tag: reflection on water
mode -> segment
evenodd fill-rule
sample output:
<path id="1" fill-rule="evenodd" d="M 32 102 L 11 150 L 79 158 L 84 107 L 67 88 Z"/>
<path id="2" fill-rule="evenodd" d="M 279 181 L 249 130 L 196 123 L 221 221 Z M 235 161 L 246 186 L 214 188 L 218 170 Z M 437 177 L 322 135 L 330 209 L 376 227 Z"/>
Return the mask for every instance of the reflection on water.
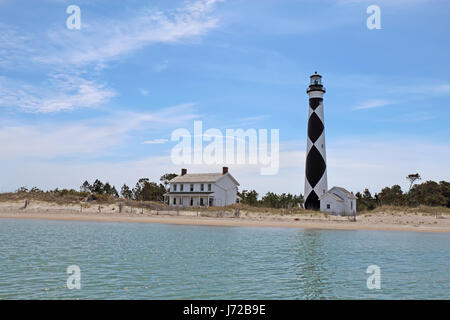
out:
<path id="1" fill-rule="evenodd" d="M 297 240 L 298 248 L 295 253 L 298 260 L 296 267 L 297 282 L 301 292 L 305 293 L 304 299 L 321 299 L 325 298 L 324 291 L 329 285 L 330 279 L 333 276 L 327 268 L 329 264 L 327 257 L 327 253 L 322 234 L 320 231 L 310 229 L 297 233 Z"/>
<path id="2" fill-rule="evenodd" d="M 450 299 L 450 235 L 403 232 L 345 231 L 266 228 L 180 226 L 152 224 L 76 222 L 0 219 L 0 299 L 354 299 L 367 298 L 382 299 L 427 298 Z M 382 290 L 368 290 L 366 286 L 366 267 L 372 264 L 380 265 L 382 272 Z M 81 268 L 81 290 L 67 290 L 67 266 L 76 264 Z"/>

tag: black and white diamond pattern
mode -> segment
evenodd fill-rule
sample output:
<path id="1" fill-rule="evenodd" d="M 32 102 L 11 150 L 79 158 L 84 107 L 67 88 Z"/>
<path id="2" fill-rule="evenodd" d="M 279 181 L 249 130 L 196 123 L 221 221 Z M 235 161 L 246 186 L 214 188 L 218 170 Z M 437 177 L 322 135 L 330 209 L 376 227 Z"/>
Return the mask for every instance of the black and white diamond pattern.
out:
<path id="1" fill-rule="evenodd" d="M 327 177 L 324 124 L 323 97 L 322 99 L 323 92 L 319 91 L 309 91 L 309 110 L 307 149 L 305 179 L 305 208 L 316 210 L 320 209 L 320 204 L 319 197 L 323 195 L 327 190 Z"/>

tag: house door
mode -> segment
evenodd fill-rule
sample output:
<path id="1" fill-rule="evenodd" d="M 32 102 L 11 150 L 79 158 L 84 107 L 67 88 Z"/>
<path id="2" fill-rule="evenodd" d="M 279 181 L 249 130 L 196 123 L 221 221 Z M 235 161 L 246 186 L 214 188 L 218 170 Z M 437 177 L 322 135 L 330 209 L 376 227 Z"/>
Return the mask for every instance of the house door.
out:
<path id="1" fill-rule="evenodd" d="M 214 199 L 213 198 L 209 198 L 209 206 L 213 206 L 213 201 Z"/>

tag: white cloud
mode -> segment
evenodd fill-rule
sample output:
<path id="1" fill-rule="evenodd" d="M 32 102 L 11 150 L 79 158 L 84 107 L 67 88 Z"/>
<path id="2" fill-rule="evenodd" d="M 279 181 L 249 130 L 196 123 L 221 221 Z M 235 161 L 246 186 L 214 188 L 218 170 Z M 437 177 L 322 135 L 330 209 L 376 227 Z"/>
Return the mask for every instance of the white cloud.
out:
<path id="1" fill-rule="evenodd" d="M 397 121 L 408 123 L 419 122 L 430 120 L 436 118 L 436 115 L 429 112 L 428 113 L 422 112 L 415 112 L 413 113 L 409 113 L 402 115 L 401 116 Z"/>
<path id="2" fill-rule="evenodd" d="M 163 144 L 168 142 L 170 140 L 166 139 L 155 139 L 151 140 L 147 140 L 142 142 L 142 144 Z"/>
<path id="3" fill-rule="evenodd" d="M 18 108 L 27 111 L 32 112 L 49 113 L 76 109 L 77 108 L 90 108 L 100 106 L 109 100 L 117 94 L 113 90 L 105 88 L 105 86 L 90 80 L 77 76 L 70 76 L 62 74 L 58 74 L 50 77 L 45 83 L 38 85 L 32 85 L 25 83 L 15 81 L 4 77 L 0 77 L 0 107 Z"/>
<path id="4" fill-rule="evenodd" d="M 168 68 L 168 60 L 165 60 L 153 66 L 153 70 L 156 72 L 160 72 Z"/>
<path id="5" fill-rule="evenodd" d="M 427 2 L 430 2 L 430 0 L 376 0 L 378 1 L 370 0 L 338 0 L 337 3 L 340 4 L 344 5 L 351 4 L 365 4 L 369 5 L 374 4 L 381 6 L 402 6 L 415 4 L 419 4 Z"/>
<path id="6" fill-rule="evenodd" d="M 3 126 L 0 130 L 0 144 L 3 150 L 0 154 L 0 159 L 54 158 L 63 157 L 88 157 L 101 155 L 115 147 L 120 145 L 128 138 L 131 132 L 159 127 L 165 128 L 176 125 L 180 125 L 199 116 L 193 109 L 194 104 L 188 103 L 166 108 L 152 113 L 125 113 L 115 114 L 107 118 L 100 118 L 82 121 L 59 124 L 15 125 Z"/>
<path id="7" fill-rule="evenodd" d="M 135 16 L 118 19 L 100 19 L 84 24 L 82 30 L 76 31 L 60 28 L 47 32 L 46 37 L 39 33 L 27 34 L 5 24 L 0 24 L 0 67 L 16 68 L 23 65 L 26 69 L 50 67 L 58 74 L 49 76 L 44 82 L 31 84 L 0 77 L 0 107 L 18 108 L 26 111 L 47 113 L 86 108 L 98 107 L 117 95 L 115 91 L 92 79 L 92 68 L 89 73 L 91 80 L 78 75 L 92 66 L 98 71 L 106 66 L 107 62 L 118 59 L 153 43 L 176 43 L 193 37 L 202 36 L 218 26 L 218 19 L 212 15 L 213 6 L 218 0 L 198 0 L 193 2 L 186 2 L 183 7 L 166 12 L 142 8 Z M 168 67 L 168 61 L 164 60 L 154 67 L 155 71 L 160 72 Z M 143 90 L 140 94 L 147 95 L 149 91 Z"/>
<path id="8" fill-rule="evenodd" d="M 434 83 L 436 84 L 428 85 L 419 85 L 399 86 L 389 90 L 390 93 L 403 93 L 409 94 L 432 95 L 439 95 L 450 94 L 450 84 L 446 83 Z"/>
<path id="9" fill-rule="evenodd" d="M 432 91 L 439 93 L 450 93 L 450 84 L 445 84 L 441 85 L 438 85 L 433 88 L 432 87 Z"/>
<path id="10" fill-rule="evenodd" d="M 406 175 L 418 171 L 425 180 L 450 180 L 450 167 L 448 161 L 450 157 L 450 145 L 424 140 L 420 138 L 400 139 L 393 138 L 384 140 L 367 137 L 361 139 L 330 141 L 327 151 L 328 163 L 329 186 L 340 185 L 354 191 L 360 191 L 366 186 L 373 192 L 379 192 L 383 187 L 398 184 L 405 190 L 407 184 Z"/>
<path id="11" fill-rule="evenodd" d="M 410 139 L 393 138 L 388 141 L 381 138 L 362 137 L 358 139 L 342 139 L 330 140 L 327 145 L 328 181 L 328 187 L 337 186 L 342 186 L 353 192 L 363 191 L 367 186 L 372 193 L 380 191 L 383 187 L 398 184 L 405 190 L 409 184 L 405 177 L 410 173 L 419 172 L 424 180 L 443 180 L 450 181 L 450 166 L 448 162 L 450 155 L 450 148 L 447 144 L 412 138 Z M 240 189 L 254 189 L 261 195 L 269 191 L 276 192 L 304 193 L 305 165 L 306 156 L 304 143 L 295 142 L 289 143 L 280 143 L 280 169 L 278 174 L 273 176 L 261 176 L 259 165 L 229 165 L 230 171 L 238 180 L 241 185 Z M 200 166 L 194 169 L 198 172 L 207 170 L 218 171 L 216 166 Z"/>
<path id="12" fill-rule="evenodd" d="M 48 32 L 48 37 L 51 44 L 46 54 L 34 56 L 36 61 L 52 64 L 82 66 L 93 63 L 101 66 L 105 63 L 123 56 L 153 43 L 175 43 L 185 39 L 203 35 L 218 26 L 218 19 L 210 14 L 217 0 L 199 0 L 194 2 L 189 2 L 183 7 L 169 12 L 165 12 L 146 9 L 141 9 L 138 15 L 120 20 L 113 20 L 99 19 L 83 27 L 81 31 L 75 33 L 70 30 L 60 29 Z"/>
<path id="13" fill-rule="evenodd" d="M 23 35 L 20 31 L 15 28 L 5 24 L 0 23 L 0 67 L 5 68 L 17 68 L 22 66 L 27 63 L 29 56 L 36 53 L 36 49 L 33 48 L 33 44 L 32 37 L 28 35 Z"/>
<path id="14" fill-rule="evenodd" d="M 72 139 L 85 131 L 86 127 L 78 129 L 70 128 L 59 142 L 52 145 L 55 138 L 42 137 L 29 141 L 32 134 L 22 137 L 27 143 L 15 151 L 23 155 L 17 159 L 2 159 L 3 166 L 0 182 L 0 191 L 8 191 L 23 185 L 47 188 L 64 187 L 77 188 L 85 179 L 92 180 L 96 178 L 109 181 L 119 187 L 125 182 L 129 185 L 134 185 L 138 178 L 147 177 L 157 182 L 161 175 L 168 172 L 178 173 L 181 167 L 172 163 L 169 152 L 132 161 L 101 161 L 80 159 L 79 148 L 89 153 L 103 153 L 111 147 L 107 145 L 108 141 L 114 140 L 122 134 L 105 134 L 115 128 L 112 124 L 106 129 L 102 127 L 92 135 L 85 135 L 86 139 L 77 139 L 65 149 L 60 145 L 68 145 L 66 139 Z M 406 174 L 419 172 L 424 180 L 450 180 L 450 169 L 448 161 L 450 157 L 450 147 L 445 144 L 417 139 L 399 139 L 393 138 L 388 141 L 381 138 L 364 137 L 359 139 L 341 139 L 328 141 L 327 151 L 328 173 L 328 184 L 330 188 L 335 185 L 344 187 L 354 192 L 361 191 L 367 186 L 372 193 L 380 191 L 383 187 L 398 184 L 405 190 L 408 185 Z M 230 171 L 241 184 L 240 190 L 247 189 L 255 189 L 261 196 L 269 191 L 280 193 L 287 192 L 299 194 L 304 192 L 305 149 L 304 143 L 281 143 L 279 174 L 272 176 L 264 176 L 260 174 L 260 165 L 237 165 L 229 164 Z M 55 159 L 29 161 L 28 156 L 35 154 L 42 156 L 56 152 L 61 156 L 76 154 L 79 160 Z M 221 172 L 221 164 L 214 165 L 187 165 L 188 172 Z M 14 142 L 16 135 L 12 134 L 7 138 L 0 130 L 0 144 L 11 138 L 13 141 L 5 145 L 5 154 L 9 153 L 8 146 Z M 136 125 L 137 116 L 130 120 L 131 125 Z M 99 137 L 103 131 L 105 136 Z M 33 150 L 33 145 L 39 146 Z M 38 134 L 36 129 L 33 134 Z"/>
<path id="15" fill-rule="evenodd" d="M 263 115 L 248 117 L 247 117 L 236 119 L 232 122 L 234 123 L 228 125 L 227 127 L 241 127 L 253 125 L 268 119 L 272 116 L 271 115 L 265 114 Z"/>
<path id="16" fill-rule="evenodd" d="M 13 162 L 9 161 L 3 163 L 12 171 L 1 173 L 0 188 L 0 192 L 14 191 L 21 186 L 26 186 L 30 187 L 37 186 L 44 189 L 65 188 L 71 188 L 78 189 L 84 180 L 93 181 L 98 178 L 103 181 L 108 181 L 114 185 L 120 190 L 123 182 L 132 188 L 139 178 L 148 177 L 154 181 L 159 181 L 159 177 L 166 172 L 177 172 L 175 167 L 171 165 L 169 157 L 153 157 L 135 161 L 112 162 L 90 161 L 67 162 L 53 161 L 36 161 L 32 162 L 21 160 Z"/>
<path id="17" fill-rule="evenodd" d="M 395 104 L 393 103 L 395 102 L 381 99 L 375 99 L 373 100 L 368 100 L 363 102 L 357 106 L 352 109 L 355 110 L 359 110 L 376 108 L 383 107 L 385 106 Z"/>

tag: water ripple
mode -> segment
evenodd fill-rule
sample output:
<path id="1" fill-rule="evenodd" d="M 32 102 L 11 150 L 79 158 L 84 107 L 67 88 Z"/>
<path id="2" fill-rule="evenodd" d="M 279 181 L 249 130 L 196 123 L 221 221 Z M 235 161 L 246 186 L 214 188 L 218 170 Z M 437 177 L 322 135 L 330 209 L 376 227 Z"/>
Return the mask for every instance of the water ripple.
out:
<path id="1" fill-rule="evenodd" d="M 373 299 L 448 299 L 450 295 L 449 283 L 450 235 L 400 232 L 300 230 L 272 228 L 245 228 L 180 226 L 153 224 L 76 222 L 2 219 L 0 223 L 0 299 Z M 382 290 L 368 290 L 366 268 L 373 263 L 381 268 Z M 66 270 L 69 265 L 78 265 L 81 269 L 81 290 L 69 290 L 66 285 L 67 277 Z"/>

